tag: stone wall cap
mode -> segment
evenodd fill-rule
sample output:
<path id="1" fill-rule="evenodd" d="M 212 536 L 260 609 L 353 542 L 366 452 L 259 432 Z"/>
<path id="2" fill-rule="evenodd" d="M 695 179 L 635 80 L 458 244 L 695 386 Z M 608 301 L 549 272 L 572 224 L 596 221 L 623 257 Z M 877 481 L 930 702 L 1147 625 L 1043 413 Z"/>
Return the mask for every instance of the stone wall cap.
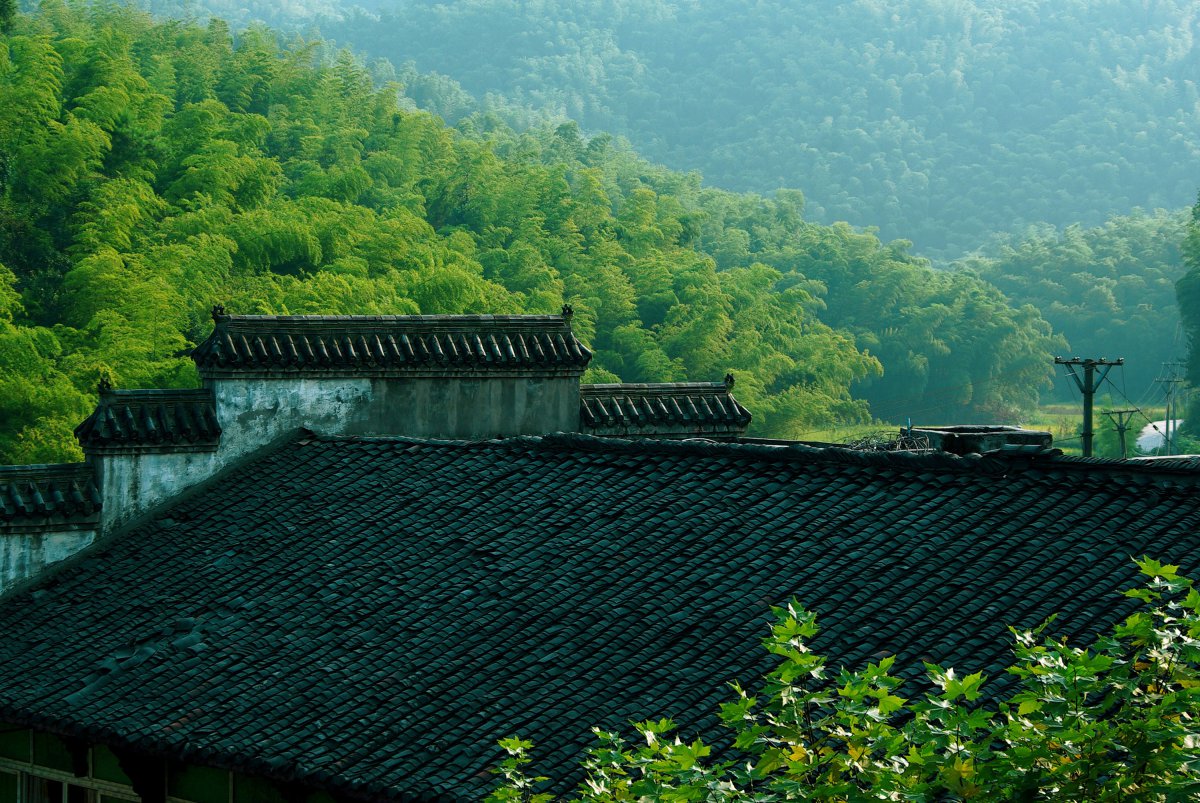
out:
<path id="1" fill-rule="evenodd" d="M 481 329 L 503 329 L 507 331 L 554 331 L 570 329 L 569 316 L 557 315 L 513 315 L 471 314 L 467 315 L 223 315 L 215 318 L 216 325 L 235 331 L 282 331 L 308 333 L 324 331 L 334 334 L 349 331 L 375 331 L 382 329 L 421 333 L 428 331 L 456 331 L 469 332 Z"/>
<path id="2" fill-rule="evenodd" d="M 239 316 L 214 313 L 215 326 L 211 335 L 194 350 L 192 356 L 203 376 L 271 375 L 369 376 L 483 373 L 522 371 L 580 374 L 591 359 L 591 352 L 573 335 L 570 312 L 558 315 L 276 316 Z"/>
<path id="3" fill-rule="evenodd" d="M 729 387 L 723 382 L 676 382 L 672 383 L 627 383 L 585 384 L 581 385 L 581 393 L 595 397 L 637 394 L 668 395 L 684 395 L 707 394 L 713 395 L 728 394 Z"/>
<path id="4" fill-rule="evenodd" d="M 674 436 L 690 432 L 699 435 L 718 433 L 742 434 L 753 418 L 749 411 L 733 397 L 730 381 L 720 382 L 701 382 L 581 385 L 580 411 L 581 431 L 594 433 L 620 431 L 639 434 L 670 434 Z"/>

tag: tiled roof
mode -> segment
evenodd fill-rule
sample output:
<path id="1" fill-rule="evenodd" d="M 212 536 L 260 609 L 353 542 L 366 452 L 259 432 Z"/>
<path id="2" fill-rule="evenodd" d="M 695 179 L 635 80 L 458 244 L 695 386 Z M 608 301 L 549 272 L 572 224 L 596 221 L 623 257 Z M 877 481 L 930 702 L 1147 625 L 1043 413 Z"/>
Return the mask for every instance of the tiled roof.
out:
<path id="1" fill-rule="evenodd" d="M 887 454 L 703 443 L 635 442 L 573 436 L 468 444 L 386 439 L 301 439 L 265 455 L 0 604 L 0 718 L 182 760 L 321 786 L 342 797 L 393 800 L 478 799 L 494 779 L 484 771 L 501 757 L 494 740 L 514 734 L 536 741 L 538 770 L 562 778 L 597 726 L 628 730 L 628 721 L 663 714 L 722 735 L 711 713 L 730 696 L 726 680 L 751 684 L 771 662 L 760 646 L 773 604 L 794 596 L 819 612 L 823 631 L 813 644 L 837 666 L 896 652 L 898 666 L 918 667 L 921 658 L 991 675 L 991 689 L 1006 688 L 1007 624 L 1026 628 L 1059 611 L 1054 630 L 1082 640 L 1120 618 L 1134 602 L 1115 593 L 1137 581 L 1130 557 L 1147 554 L 1200 569 L 1200 496 L 1194 464 L 1148 467 L 1058 458 Z"/>
<path id="2" fill-rule="evenodd" d="M 307 374 L 329 376 L 443 375 L 447 373 L 480 372 L 488 374 L 542 372 L 581 373 L 591 358 L 591 352 L 577 340 L 570 327 L 570 315 L 278 316 L 234 316 L 215 313 L 215 331 L 192 353 L 202 376 Z"/>
<path id="3" fill-rule="evenodd" d="M 119 390 L 101 389 L 97 409 L 75 429 L 75 435 L 86 451 L 140 447 L 179 446 L 216 447 L 222 430 L 216 416 L 213 392 L 208 389 L 166 390 Z"/>
<path id="4" fill-rule="evenodd" d="M 729 436 L 743 434 L 751 420 L 751 413 L 732 396 L 732 381 L 712 383 L 606 384 L 581 386 L 581 430 L 589 434 L 647 436 L 708 434 Z"/>
<path id="5" fill-rule="evenodd" d="M 100 507 L 100 497 L 91 467 L 85 464 L 67 464 L 18 466 L 0 466 L 0 527 L 51 521 L 78 523 L 96 523 Z"/>

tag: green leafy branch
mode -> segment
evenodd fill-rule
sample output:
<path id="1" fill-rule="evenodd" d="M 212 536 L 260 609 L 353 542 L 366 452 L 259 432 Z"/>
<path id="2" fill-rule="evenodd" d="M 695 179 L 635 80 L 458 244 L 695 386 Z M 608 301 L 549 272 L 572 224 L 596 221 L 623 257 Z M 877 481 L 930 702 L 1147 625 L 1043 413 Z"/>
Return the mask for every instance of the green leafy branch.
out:
<path id="1" fill-rule="evenodd" d="M 719 720 L 735 734 L 730 749 L 719 750 L 702 740 L 684 741 L 669 718 L 633 723 L 640 740 L 633 747 L 618 734 L 596 730 L 597 742 L 581 760 L 585 778 L 572 799 L 584 801 L 752 801 L 762 803 L 785 800 L 1178 801 L 1200 796 L 1200 594 L 1177 567 L 1147 558 L 1136 561 L 1146 583 L 1125 593 L 1145 606 L 1087 647 L 1070 646 L 1066 638 L 1046 635 L 1053 618 L 1031 630 L 1014 630 L 1014 664 L 1007 670 L 1019 680 L 1019 689 L 1005 700 L 988 700 L 983 673 L 961 674 L 951 667 L 924 664 L 932 689 L 915 700 L 900 696 L 890 656 L 856 671 L 842 669 L 835 675 L 807 645 L 818 632 L 816 616 L 794 600 L 773 610 L 775 621 L 763 646 L 780 660 L 755 696 L 733 683 L 734 698 L 720 707 Z M 530 743 L 510 738 L 500 743 L 509 756 L 498 768 L 503 780 L 488 801 L 549 801 L 552 796 L 534 791 L 548 779 L 525 775 Z"/>

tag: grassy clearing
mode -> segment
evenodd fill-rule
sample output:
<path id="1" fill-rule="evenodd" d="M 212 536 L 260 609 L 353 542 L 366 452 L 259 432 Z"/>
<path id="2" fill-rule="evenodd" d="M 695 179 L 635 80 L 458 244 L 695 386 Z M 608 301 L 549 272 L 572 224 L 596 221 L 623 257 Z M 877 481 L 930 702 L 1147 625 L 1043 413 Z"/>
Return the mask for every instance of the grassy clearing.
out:
<path id="1" fill-rule="evenodd" d="M 846 444 L 877 436 L 897 437 L 901 429 L 900 425 L 883 422 L 849 425 L 824 429 L 816 429 L 804 431 L 796 435 L 796 440 L 835 444 Z"/>
<path id="2" fill-rule="evenodd" d="M 1022 426 L 1028 429 L 1046 431 L 1051 433 L 1056 448 L 1060 448 L 1067 454 L 1081 454 L 1081 441 L 1079 434 L 1082 428 L 1082 404 L 1045 404 L 1038 407 L 1034 414 L 1022 422 Z M 1096 421 L 1097 426 L 1101 423 Z"/>

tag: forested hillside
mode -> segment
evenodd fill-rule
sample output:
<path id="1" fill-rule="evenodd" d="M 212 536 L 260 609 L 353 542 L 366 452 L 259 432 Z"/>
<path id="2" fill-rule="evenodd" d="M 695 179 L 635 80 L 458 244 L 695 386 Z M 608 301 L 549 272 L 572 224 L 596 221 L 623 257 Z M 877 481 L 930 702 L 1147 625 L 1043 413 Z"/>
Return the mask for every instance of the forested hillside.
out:
<path id="1" fill-rule="evenodd" d="M 1126 358 L 1125 366 L 1111 376 L 1133 396 L 1143 398 L 1162 371 L 1162 364 L 1184 356 L 1188 342 L 1180 327 L 1175 285 L 1185 272 L 1182 249 L 1187 231 L 1187 212 L 1169 213 L 1160 211 L 1117 216 L 1096 227 L 1035 227 L 1023 239 L 1009 238 L 988 248 L 994 257 L 973 256 L 956 263 L 956 269 L 972 271 L 1000 289 L 1015 303 L 1034 305 L 1057 332 L 1065 336 L 1073 356 Z M 1065 380 L 1057 385 L 1058 397 L 1076 398 L 1075 385 Z"/>
<path id="2" fill-rule="evenodd" d="M 812 426 L 895 413 L 929 421 L 1010 418 L 1035 402 L 1057 342 L 1033 308 L 1013 309 L 998 291 L 966 273 L 939 273 L 906 252 L 906 243 L 883 243 L 868 233 L 806 222 L 800 194 L 784 193 L 772 200 L 702 188 L 697 176 L 653 168 L 604 136 L 587 139 L 571 123 L 517 134 L 496 120 L 477 119 L 466 137 L 427 113 L 407 111 L 395 87 L 377 88 L 355 59 L 297 39 L 282 47 L 270 31 L 253 29 L 234 40 L 225 24 L 160 23 L 118 6 L 69 7 L 47 0 L 37 15 L 17 15 L 0 43 L 0 298 L 0 461 L 55 461 L 75 456 L 69 430 L 87 411 L 102 375 L 124 388 L 189 385 L 197 380 L 184 351 L 208 333 L 208 308 L 217 301 L 240 313 L 377 313 L 548 312 L 573 303 L 579 332 L 596 351 L 591 380 L 661 381 L 737 374 L 739 396 L 755 411 L 757 434 L 797 436 Z"/>
<path id="3" fill-rule="evenodd" d="M 529 0 L 342 0 L 339 18 L 303 17 L 329 37 L 400 65 L 412 59 L 415 98 L 451 119 L 476 109 L 515 106 L 576 119 L 586 130 L 627 135 L 642 155 L 680 170 L 699 169 L 717 187 L 764 192 L 790 186 L 806 193 L 811 219 L 878 226 L 884 239 L 909 238 L 923 255 L 949 259 L 975 248 L 992 232 L 1013 232 L 1035 223 L 1096 225 L 1136 207 L 1183 209 L 1194 197 L 1200 123 L 1200 12 L 1190 0 L 854 0 L 834 3 L 785 0 L 628 0 L 537 2 Z M 178 0 L 146 0 L 170 8 Z M 430 70 L 452 79 L 428 80 Z"/>

